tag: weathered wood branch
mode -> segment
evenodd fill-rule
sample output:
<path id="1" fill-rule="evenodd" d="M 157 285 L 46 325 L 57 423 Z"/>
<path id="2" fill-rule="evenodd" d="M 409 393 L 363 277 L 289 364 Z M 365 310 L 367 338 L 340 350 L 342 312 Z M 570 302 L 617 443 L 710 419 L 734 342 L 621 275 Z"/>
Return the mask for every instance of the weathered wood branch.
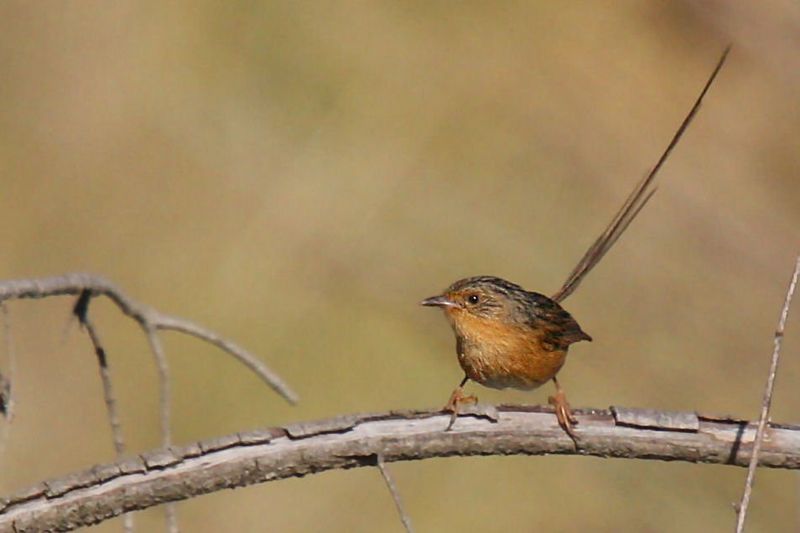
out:
<path id="1" fill-rule="evenodd" d="M 171 445 L 171 392 L 168 363 L 158 332 L 162 330 L 172 330 L 194 337 L 218 347 L 241 362 L 290 403 L 297 403 L 297 394 L 274 372 L 255 356 L 233 342 L 204 327 L 182 318 L 166 314 L 130 298 L 116 285 L 102 277 L 84 273 L 73 273 L 52 277 L 0 281 L 0 305 L 5 313 L 5 300 L 71 295 L 79 296 L 73 307 L 73 313 L 87 331 L 98 358 L 105 399 L 116 450 L 120 452 L 125 448 L 112 390 L 112 382 L 105 349 L 93 324 L 88 315 L 92 299 L 99 296 L 106 296 L 127 316 L 137 322 L 145 334 L 158 371 L 162 446 L 167 447 Z M 0 412 L 11 414 L 11 403 L 10 394 L 4 394 L 0 389 Z M 174 510 L 168 504 L 166 510 L 168 531 L 178 531 Z M 125 531 L 132 531 L 132 522 L 129 516 L 125 522 Z"/>
<path id="2" fill-rule="evenodd" d="M 97 523 L 124 513 L 220 490 L 337 469 L 376 465 L 380 456 L 385 463 L 447 456 L 560 454 L 616 458 L 672 460 L 747 466 L 756 430 L 755 423 L 731 418 L 622 408 L 577 410 L 579 446 L 577 450 L 557 423 L 550 407 L 501 406 L 460 417 L 451 431 L 445 432 L 450 414 L 434 411 L 415 411 L 346 416 L 321 421 L 235 434 L 178 448 L 163 449 L 40 484 L 0 501 L 0 532 L 65 531 Z M 767 429 L 759 458 L 760 466 L 800 470 L 800 426 L 772 424 Z"/>
<path id="3" fill-rule="evenodd" d="M 87 296 L 86 307 L 89 299 L 98 296 L 106 296 L 127 316 L 136 321 L 145 332 L 158 361 L 164 360 L 159 344 L 154 345 L 155 332 L 161 330 L 171 330 L 195 337 L 218 347 L 238 360 L 257 375 L 268 385 L 290 403 L 295 404 L 298 400 L 298 396 L 285 381 L 253 354 L 229 340 L 208 329 L 185 319 L 160 312 L 129 297 L 119 286 L 100 276 L 86 273 L 72 273 L 51 277 L 0 281 L 0 303 L 14 299 L 41 298 L 64 295 Z M 162 395 L 162 402 L 166 401 Z"/>

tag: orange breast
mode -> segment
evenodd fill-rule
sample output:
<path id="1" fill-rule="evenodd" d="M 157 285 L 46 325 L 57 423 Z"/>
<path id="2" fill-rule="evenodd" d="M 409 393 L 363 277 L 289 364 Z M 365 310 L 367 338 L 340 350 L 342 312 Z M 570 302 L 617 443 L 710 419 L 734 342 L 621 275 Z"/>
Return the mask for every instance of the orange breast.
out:
<path id="1" fill-rule="evenodd" d="M 554 377 L 564 364 L 567 353 L 567 349 L 558 349 L 543 341 L 544 331 L 537 332 L 527 328 L 520 328 L 477 317 L 465 317 L 453 323 L 458 341 L 457 347 L 459 363 L 469 378 L 486 386 L 500 389 L 509 387 L 526 390 L 536 388 Z"/>

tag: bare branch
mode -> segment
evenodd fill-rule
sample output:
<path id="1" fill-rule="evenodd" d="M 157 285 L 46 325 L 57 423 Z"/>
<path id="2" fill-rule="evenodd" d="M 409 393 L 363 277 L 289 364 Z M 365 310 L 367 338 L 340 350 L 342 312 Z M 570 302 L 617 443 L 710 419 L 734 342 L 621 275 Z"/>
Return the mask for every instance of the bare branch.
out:
<path id="1" fill-rule="evenodd" d="M 407 533 L 413 533 L 413 529 L 409 515 L 406 512 L 403 506 L 399 491 L 386 465 L 382 455 L 378 454 L 376 458 L 376 464 L 390 492 L 403 525 Z"/>
<path id="2" fill-rule="evenodd" d="M 755 424 L 735 419 L 619 408 L 574 410 L 580 423 L 575 430 L 581 444 L 577 451 L 548 407 L 500 406 L 496 423 L 482 416 L 461 416 L 450 432 L 445 432 L 450 413 L 422 411 L 350 416 L 232 435 L 179 448 L 164 449 L 41 484 L 0 501 L 0 532 L 53 530 L 64 531 L 93 524 L 121 514 L 224 489 L 332 470 L 374 465 L 379 454 L 387 463 L 447 456 L 556 454 L 713 463 L 746 466 L 750 460 L 756 431 Z M 800 426 L 771 424 L 770 439 L 762 444 L 758 460 L 760 466 L 800 470 Z"/>
<path id="3" fill-rule="evenodd" d="M 171 397 L 169 383 L 169 369 L 162 345 L 155 329 L 150 326 L 144 326 L 143 328 L 148 339 L 148 343 L 155 358 L 158 372 L 160 405 L 159 409 L 160 413 L 160 421 L 162 440 L 162 446 L 166 447 L 170 446 L 172 442 L 171 433 Z"/>
<path id="4" fill-rule="evenodd" d="M 297 403 L 298 397 L 280 377 L 265 365 L 262 361 L 246 350 L 229 340 L 221 337 L 215 333 L 204 328 L 199 327 L 195 324 L 177 317 L 162 315 L 158 323 L 157 329 L 177 331 L 198 338 L 216 346 L 231 355 L 259 376 L 276 392 L 282 396 L 291 404 Z"/>
<path id="5" fill-rule="evenodd" d="M 0 456 L 5 453 L 11 430 L 11 425 L 13 421 L 15 404 L 12 392 L 12 384 L 15 378 L 16 356 L 13 339 L 11 332 L 9 311 L 7 307 L 4 303 L 0 302 L 0 312 L 2 312 L 3 328 L 3 334 L 5 343 L 5 356 L 7 367 L 4 374 L 0 372 L 0 413 L 5 418 L 5 422 L 0 430 Z"/>
<path id="6" fill-rule="evenodd" d="M 167 360 L 157 332 L 153 326 L 143 326 L 151 351 L 154 355 L 158 372 L 160 407 L 159 405 L 162 446 L 167 449 L 172 444 L 171 427 L 171 389 L 169 379 L 169 369 Z M 176 533 L 178 530 L 176 510 L 173 502 L 165 506 L 165 514 L 166 528 L 169 533 Z"/>
<path id="7" fill-rule="evenodd" d="M 125 446 L 123 434 L 115 399 L 110 371 L 107 358 L 107 352 L 103 346 L 94 323 L 90 319 L 88 313 L 91 296 L 90 291 L 83 291 L 78 298 L 73 308 L 73 313 L 88 334 L 98 360 L 98 364 L 109 423 L 112 434 L 112 440 L 117 458 L 121 459 L 125 451 Z M 134 521 L 133 514 L 128 513 L 123 516 L 123 530 L 127 533 L 132 533 L 134 529 Z"/>
<path id="8" fill-rule="evenodd" d="M 165 314 L 131 299 L 116 285 L 102 277 L 84 273 L 74 273 L 60 276 L 44 278 L 0 281 L 0 303 L 10 299 L 41 298 L 62 295 L 79 295 L 84 291 L 90 291 L 93 296 L 105 296 L 112 300 L 123 313 L 138 322 L 146 330 L 150 328 L 154 329 L 175 330 L 211 343 L 233 356 L 257 374 L 260 378 L 293 405 L 298 399 L 296 393 L 275 373 L 250 353 L 212 331 L 184 319 Z"/>
<path id="9" fill-rule="evenodd" d="M 748 467 L 747 477 L 741 501 L 738 507 L 736 533 L 744 532 L 744 525 L 752 491 L 753 484 L 764 435 L 768 421 L 783 338 L 788 315 L 800 272 L 800 256 L 798 256 L 780 315 L 778 326 L 773 339 L 773 351 L 770 368 L 767 380 L 752 454 Z"/>
<path id="10" fill-rule="evenodd" d="M 2 311 L 3 329 L 7 366 L 7 375 L 0 374 L 0 411 L 10 425 L 14 416 L 14 399 L 12 393 L 12 383 L 15 378 L 16 356 L 10 324 L 10 318 L 8 309 L 4 302 L 0 302 L 0 310 Z M 2 440 L 5 441 L 5 435 Z"/>
<path id="11" fill-rule="evenodd" d="M 112 433 L 112 440 L 117 457 L 120 458 L 125 453 L 125 447 L 123 435 L 115 400 L 109 366 L 108 367 L 107 352 L 103 346 L 98 333 L 88 314 L 91 293 L 83 290 L 73 308 L 73 313 L 87 333 L 91 342 L 97 358 L 109 423 Z"/>
<path id="12" fill-rule="evenodd" d="M 160 313 L 129 298 L 115 285 L 104 278 L 88 274 L 78 273 L 49 278 L 0 281 L 0 305 L 4 306 L 6 300 L 17 298 L 40 298 L 62 295 L 79 295 L 72 311 L 87 331 L 98 359 L 106 404 L 116 450 L 119 456 L 124 450 L 124 443 L 114 400 L 105 352 L 96 329 L 88 316 L 88 309 L 91 298 L 102 295 L 112 300 L 123 313 L 138 322 L 146 336 L 158 370 L 160 401 L 160 420 L 162 444 L 165 448 L 171 445 L 171 409 L 169 372 L 168 363 L 158 333 L 160 329 L 177 331 L 213 344 L 234 357 L 244 364 L 290 403 L 296 403 L 298 398 L 292 389 L 275 373 L 253 355 L 234 343 L 205 328 L 184 319 Z M 171 532 L 178 532 L 174 506 L 166 505 L 167 530 Z M 126 531 L 132 530 L 132 518 L 126 517 L 124 525 Z M 6 339 L 9 332 L 6 326 Z"/>

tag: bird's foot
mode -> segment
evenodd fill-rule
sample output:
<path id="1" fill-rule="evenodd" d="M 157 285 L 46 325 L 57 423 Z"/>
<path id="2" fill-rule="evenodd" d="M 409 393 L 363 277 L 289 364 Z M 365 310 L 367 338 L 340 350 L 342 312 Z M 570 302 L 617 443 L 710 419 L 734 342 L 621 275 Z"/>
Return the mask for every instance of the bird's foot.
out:
<path id="1" fill-rule="evenodd" d="M 559 424 L 574 442 L 577 448 L 577 438 L 575 434 L 573 426 L 578 424 L 578 422 L 573 415 L 571 409 L 564 392 L 559 388 L 554 396 L 550 396 L 548 399 L 548 403 L 554 407 L 555 413 Z"/>
<path id="2" fill-rule="evenodd" d="M 454 424 L 460 412 L 461 406 L 466 405 L 477 404 L 478 398 L 474 395 L 464 395 L 462 387 L 458 387 L 453 392 L 443 410 L 451 413 L 451 417 L 448 425 L 445 431 L 449 431 Z"/>

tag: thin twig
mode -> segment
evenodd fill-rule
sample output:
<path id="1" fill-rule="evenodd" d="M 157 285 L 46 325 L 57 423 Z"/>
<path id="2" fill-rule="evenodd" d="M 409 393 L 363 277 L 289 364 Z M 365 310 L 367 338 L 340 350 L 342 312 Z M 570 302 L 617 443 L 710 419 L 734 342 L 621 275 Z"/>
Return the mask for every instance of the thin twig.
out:
<path id="1" fill-rule="evenodd" d="M 87 332 L 98 360 L 98 364 L 103 390 L 103 395 L 106 406 L 108 418 L 112 434 L 112 439 L 117 458 L 121 459 L 125 451 L 125 444 L 121 424 L 114 394 L 111 376 L 107 358 L 107 352 L 103 346 L 96 328 L 88 315 L 89 302 L 91 297 L 88 291 L 84 291 L 79 297 L 73 309 L 73 313 Z M 126 513 L 122 518 L 124 533 L 130 533 L 134 532 L 134 514 Z"/>
<path id="2" fill-rule="evenodd" d="M 276 392 L 282 396 L 291 404 L 297 403 L 298 397 L 279 376 L 251 353 L 229 340 L 224 338 L 209 330 L 200 327 L 193 323 L 177 317 L 162 315 L 157 324 L 158 329 L 180 332 L 203 340 L 217 347 L 231 355 L 259 376 Z"/>
<path id="3" fill-rule="evenodd" d="M 40 298 L 62 295 L 80 295 L 82 291 L 89 290 L 93 296 L 106 296 L 125 314 L 140 324 L 145 330 L 149 327 L 158 330 L 175 330 L 211 343 L 223 350 L 244 364 L 292 405 L 298 401 L 298 396 L 281 378 L 251 353 L 223 338 L 214 332 L 187 320 L 160 312 L 130 298 L 116 285 L 100 276 L 83 273 L 75 273 L 59 276 L 44 278 L 0 281 L 0 303 L 9 299 Z"/>
<path id="4" fill-rule="evenodd" d="M 98 358 L 99 362 L 99 371 L 103 388 L 104 399 L 106 404 L 109 421 L 112 432 L 113 443 L 116 454 L 120 457 L 125 453 L 125 444 L 118 412 L 116 405 L 116 399 L 113 393 L 113 389 L 110 371 L 107 362 L 107 353 L 102 346 L 99 335 L 93 322 L 87 317 L 83 323 L 89 336 Z"/>
<path id="5" fill-rule="evenodd" d="M 0 374 L 0 411 L 5 418 L 0 436 L 0 456 L 4 456 L 7 444 L 10 437 L 12 423 L 14 415 L 14 399 L 12 393 L 12 387 L 15 377 L 15 370 L 16 360 L 13 340 L 11 331 L 9 311 L 4 303 L 0 303 L 0 309 L 2 312 L 4 341 L 7 366 L 6 374 Z"/>
<path id="6" fill-rule="evenodd" d="M 167 360 L 161 343 L 156 330 L 152 327 L 144 326 L 144 328 L 151 350 L 154 355 L 158 370 L 160 406 L 160 421 L 162 441 L 162 446 L 167 448 L 172 444 L 171 429 L 171 389 L 169 381 L 169 369 Z M 176 511 L 174 503 L 168 503 L 164 508 L 166 524 L 166 528 L 169 533 L 177 533 L 178 528 Z"/>
<path id="7" fill-rule="evenodd" d="M 769 417 L 769 412 L 771 405 L 786 322 L 800 272 L 800 257 L 798 255 L 790 283 L 788 287 L 778 324 L 773 340 L 774 344 L 770 368 L 765 388 L 761 411 L 751 457 L 749 463 L 746 481 L 742 497 L 738 509 L 736 532 L 740 533 L 744 532 L 744 524 L 750 501 L 755 472 L 757 467 L 763 439 Z"/>
<path id="8" fill-rule="evenodd" d="M 165 513 L 166 529 L 168 533 L 178 533 L 179 529 L 177 515 L 177 511 L 175 502 L 170 502 L 165 505 Z"/>
<path id="9" fill-rule="evenodd" d="M 161 343 L 156 330 L 150 326 L 144 326 L 143 328 L 156 362 L 159 383 L 161 442 L 164 447 L 170 446 L 172 442 L 171 433 L 171 391 L 169 379 L 169 366 Z"/>
<path id="10" fill-rule="evenodd" d="M 88 313 L 91 296 L 90 291 L 83 291 L 73 307 L 73 314 L 87 333 L 91 342 L 98 361 L 99 372 L 103 389 L 103 394 L 112 435 L 112 439 L 117 458 L 121 458 L 125 451 L 125 444 L 113 389 L 106 351 L 102 344 L 99 334 L 94 324 L 90 319 Z"/>
<path id="11" fill-rule="evenodd" d="M 392 496 L 396 508 L 402 523 L 407 533 L 413 533 L 413 529 L 410 517 L 406 512 L 403 506 L 399 491 L 384 461 L 382 454 L 378 454 L 376 458 L 376 464 Z"/>
<path id="12" fill-rule="evenodd" d="M 3 317 L 3 333 L 5 344 L 7 367 L 6 375 L 0 375 L 0 410 L 5 418 L 9 426 L 13 420 L 14 414 L 14 399 L 12 389 L 15 377 L 16 365 L 16 356 L 10 323 L 10 315 L 7 307 L 4 302 L 0 302 L 0 307 Z M 4 434 L 4 440 L 8 436 Z"/>
<path id="13" fill-rule="evenodd" d="M 159 383 L 161 444 L 166 448 L 171 444 L 171 389 L 168 363 L 157 330 L 170 330 L 177 331 L 213 344 L 234 357 L 255 373 L 274 390 L 292 404 L 297 403 L 298 397 L 284 381 L 251 353 L 212 331 L 184 319 L 165 314 L 132 300 L 115 285 L 102 277 L 78 273 L 48 278 L 0 281 L 0 304 L 5 309 L 4 301 L 16 298 L 40 298 L 62 295 L 79 295 L 73 311 L 87 331 L 94 347 L 100 366 L 100 373 L 116 451 L 118 455 L 124 452 L 124 443 L 113 396 L 105 352 L 96 329 L 88 317 L 88 308 L 91 298 L 103 295 L 111 299 L 123 313 L 136 321 L 144 331 L 157 366 Z M 166 513 L 167 530 L 171 533 L 177 533 L 178 529 L 174 504 L 167 504 Z M 126 532 L 132 531 L 132 515 L 126 515 L 123 524 Z M 9 340 L 9 331 L 6 325 L 6 336 Z"/>
<path id="14" fill-rule="evenodd" d="M 463 415 L 450 432 L 445 431 L 450 415 L 441 411 L 415 411 L 357 415 L 241 433 L 179 447 L 158 450 L 40 484 L 0 500 L 0 532 L 65 531 L 101 522 L 121 514 L 226 489 L 320 473 L 328 470 L 375 466 L 375 458 L 379 453 L 386 462 L 419 460 L 437 457 L 503 455 L 547 455 L 551 454 L 723 464 L 746 467 L 750 459 L 756 423 L 735 419 L 633 409 L 575 409 L 582 444 L 579 451 L 558 424 L 550 407 L 499 406 L 496 422 L 482 416 Z M 763 443 L 758 459 L 761 466 L 800 470 L 800 425 L 771 424 L 770 438 Z"/>

